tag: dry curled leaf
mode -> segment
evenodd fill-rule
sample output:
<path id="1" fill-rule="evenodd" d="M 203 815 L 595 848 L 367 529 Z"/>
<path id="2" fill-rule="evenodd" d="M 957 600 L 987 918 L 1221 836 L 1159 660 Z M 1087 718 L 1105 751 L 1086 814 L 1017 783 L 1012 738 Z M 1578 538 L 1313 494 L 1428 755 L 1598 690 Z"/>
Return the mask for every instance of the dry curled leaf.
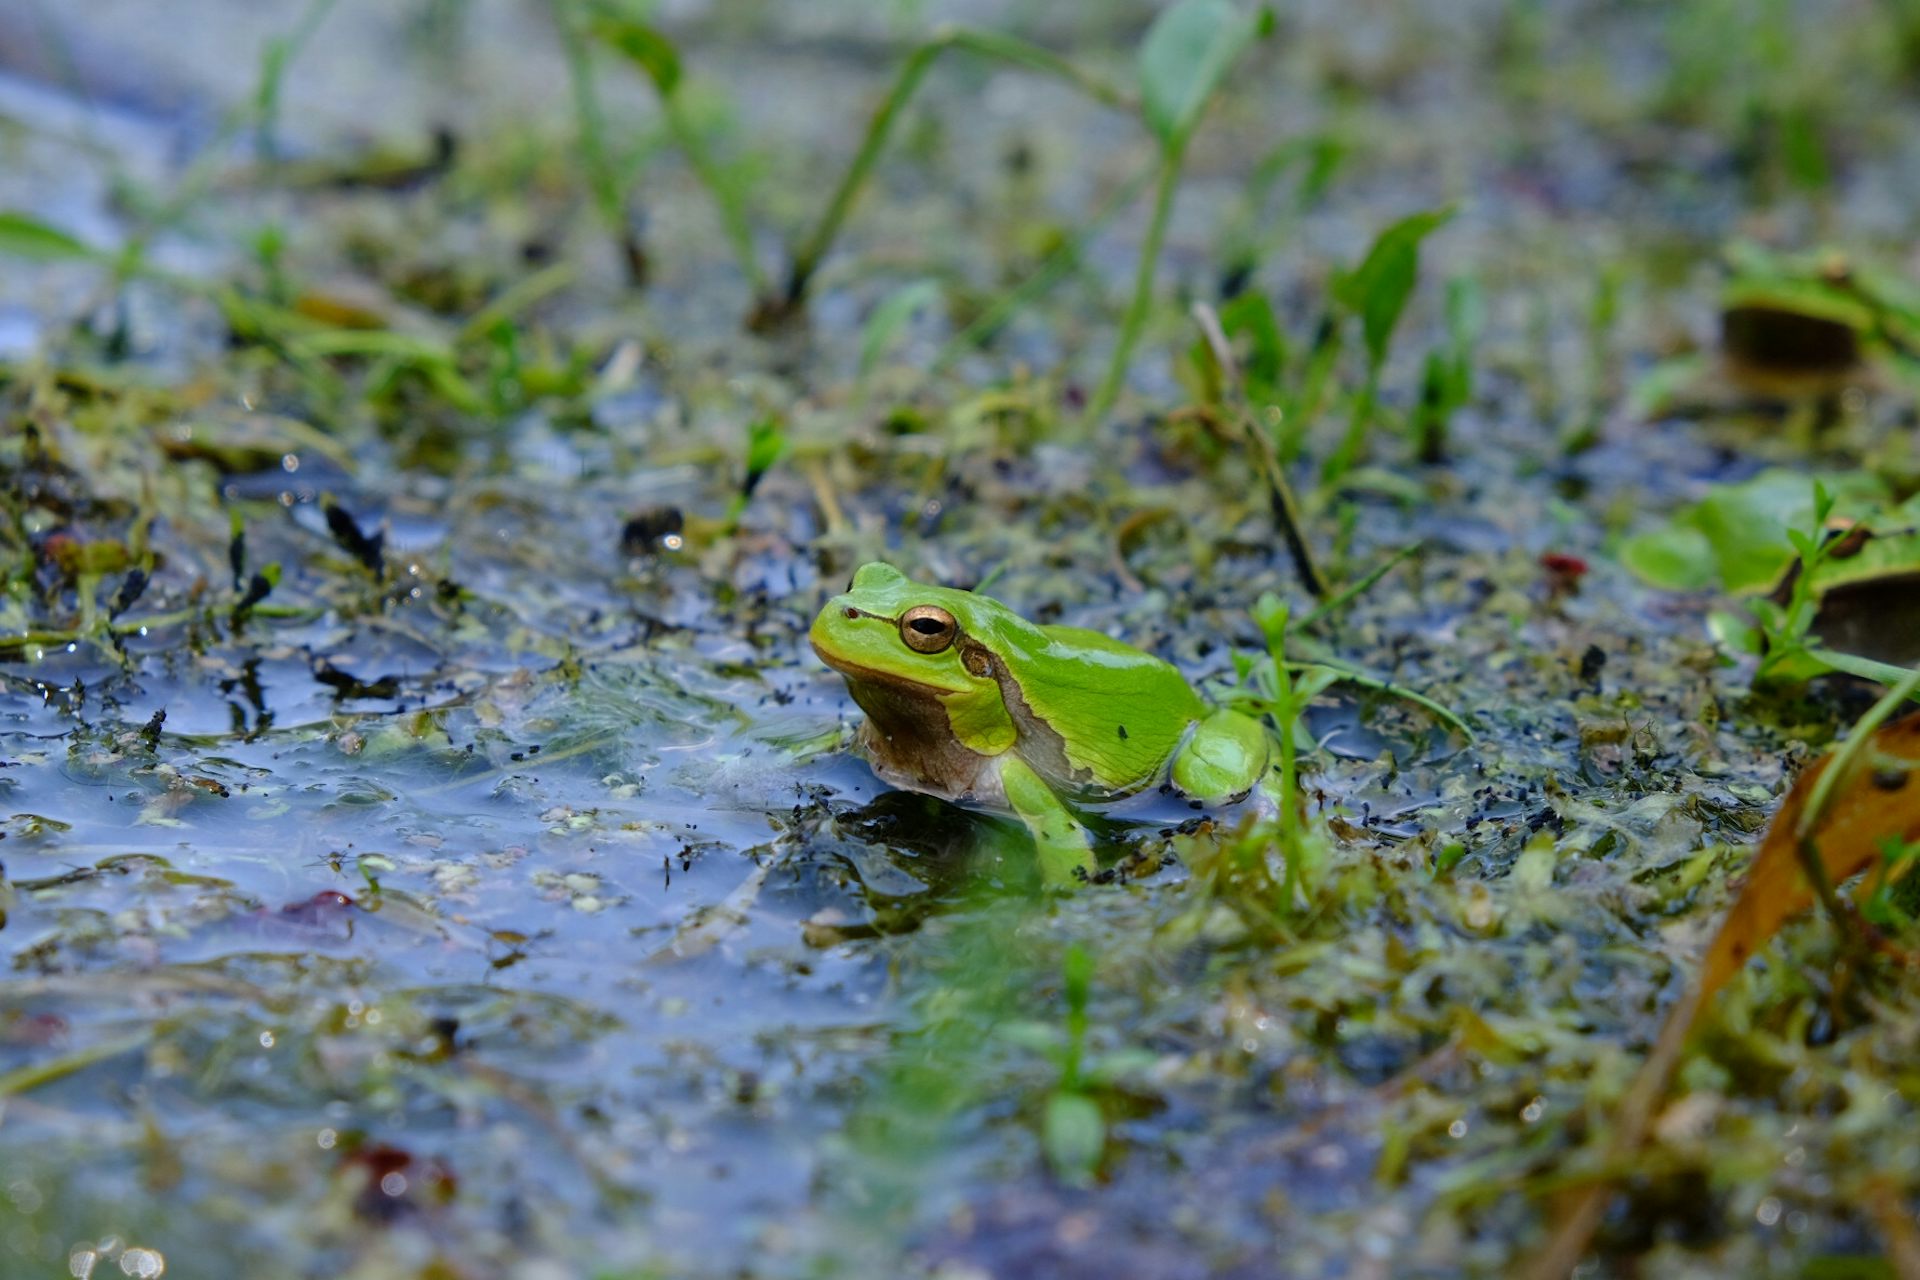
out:
<path id="1" fill-rule="evenodd" d="M 1831 754 L 1801 775 L 1786 798 L 1762 842 L 1741 889 L 1709 947 L 1697 981 L 1704 997 L 1716 992 L 1792 916 L 1813 903 L 1815 894 L 1801 863 L 1802 845 L 1818 859 L 1829 884 L 1839 884 L 1879 860 L 1886 842 L 1920 840 L 1920 712 L 1878 730 L 1830 790 L 1820 812 L 1809 814 L 1809 806 L 1837 755 Z"/>
<path id="2" fill-rule="evenodd" d="M 1706 1003 L 1787 920 L 1815 902 L 1817 894 L 1808 872 L 1817 864 L 1825 887 L 1839 884 L 1879 860 L 1890 841 L 1920 841 L 1920 712 L 1874 730 L 1876 715 L 1912 693 L 1911 680 L 1861 722 L 1869 736 L 1829 754 L 1797 778 L 1764 837 L 1739 892 L 1708 947 L 1696 980 L 1672 1009 L 1643 1067 L 1616 1110 L 1603 1169 L 1625 1169 L 1641 1144 L 1670 1080 L 1696 1016 Z M 1523 1273 L 1533 1280 L 1561 1280 L 1583 1256 L 1612 1189 L 1602 1178 L 1569 1193 L 1560 1204 L 1548 1242 Z M 1890 1240 L 1896 1252 L 1904 1241 Z"/>

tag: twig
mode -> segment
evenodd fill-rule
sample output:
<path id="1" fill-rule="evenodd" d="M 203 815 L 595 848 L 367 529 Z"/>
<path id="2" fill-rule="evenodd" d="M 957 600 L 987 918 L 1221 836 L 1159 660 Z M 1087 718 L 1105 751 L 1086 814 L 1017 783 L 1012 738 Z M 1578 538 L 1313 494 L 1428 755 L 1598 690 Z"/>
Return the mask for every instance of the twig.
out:
<path id="1" fill-rule="evenodd" d="M 1325 599 L 1328 585 L 1315 562 L 1304 533 L 1299 506 L 1270 440 L 1259 428 L 1247 406 L 1240 369 L 1214 309 L 1205 302 L 1195 302 L 1190 312 L 1220 367 L 1225 380 L 1227 401 L 1260 465 L 1268 485 L 1273 517 L 1286 541 L 1297 572 L 1308 592 L 1317 599 Z"/>

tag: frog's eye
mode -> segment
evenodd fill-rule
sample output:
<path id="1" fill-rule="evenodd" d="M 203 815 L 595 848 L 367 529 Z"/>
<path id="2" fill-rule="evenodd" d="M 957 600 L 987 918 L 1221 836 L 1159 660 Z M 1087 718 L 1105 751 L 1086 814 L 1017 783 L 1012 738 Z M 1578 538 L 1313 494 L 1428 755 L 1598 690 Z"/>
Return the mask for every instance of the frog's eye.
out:
<path id="1" fill-rule="evenodd" d="M 922 605 L 907 610 L 899 619 L 899 630 L 903 641 L 910 649 L 923 654 L 938 653 L 953 645 L 958 633 L 958 626 L 952 614 L 936 606 Z"/>

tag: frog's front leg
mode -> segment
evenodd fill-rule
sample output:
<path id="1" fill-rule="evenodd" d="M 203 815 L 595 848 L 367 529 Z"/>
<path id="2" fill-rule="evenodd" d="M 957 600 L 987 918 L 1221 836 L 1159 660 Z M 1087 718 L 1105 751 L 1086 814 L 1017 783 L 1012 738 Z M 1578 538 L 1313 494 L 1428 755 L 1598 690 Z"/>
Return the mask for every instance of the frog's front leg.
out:
<path id="1" fill-rule="evenodd" d="M 1265 779 L 1272 751 L 1272 742 L 1266 727 L 1254 718 L 1229 709 L 1218 709 L 1201 721 L 1174 760 L 1171 773 L 1173 783 L 1183 794 L 1206 803 L 1221 803 L 1244 797 Z M 1262 800 L 1272 799 L 1262 788 Z"/>
<path id="2" fill-rule="evenodd" d="M 1060 798 L 1032 768 L 1011 753 L 1001 759 L 1000 777 L 1008 804 L 1033 835 L 1044 880 L 1050 884 L 1070 883 L 1077 878 L 1075 873 L 1089 874 L 1095 869 L 1091 837 Z"/>

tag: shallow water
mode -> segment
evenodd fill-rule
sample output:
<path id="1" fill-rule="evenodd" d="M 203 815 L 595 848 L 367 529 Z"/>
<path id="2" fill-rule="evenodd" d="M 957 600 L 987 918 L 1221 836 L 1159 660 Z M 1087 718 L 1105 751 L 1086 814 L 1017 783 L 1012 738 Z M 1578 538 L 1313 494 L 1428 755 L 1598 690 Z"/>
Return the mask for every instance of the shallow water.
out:
<path id="1" fill-rule="evenodd" d="M 1629 382 L 1678 343 L 1710 340 L 1713 249 L 1730 233 L 1825 224 L 1868 249 L 1910 232 L 1912 104 L 1862 79 L 1836 111 L 1876 110 L 1848 170 L 1821 204 L 1763 199 L 1709 124 L 1656 119 L 1648 105 L 1677 37 L 1653 15 L 1595 6 L 1303 6 L 1201 132 L 1162 279 L 1208 297 L 1250 165 L 1284 133 L 1332 127 L 1361 157 L 1300 217 L 1265 211 L 1274 245 L 1255 277 L 1304 344 L 1328 275 L 1395 215 L 1457 199 L 1427 274 L 1481 279 L 1491 319 L 1449 464 L 1417 467 L 1396 439 L 1314 532 L 1351 577 L 1411 540 L 1423 548 L 1316 638 L 1324 649 L 1465 716 L 1472 742 L 1397 698 L 1343 684 L 1311 710 L 1307 797 L 1335 832 L 1323 895 L 1300 916 L 1264 922 L 1190 872 L 1235 829 L 1150 796 L 1106 815 L 1102 883 L 1045 894 L 1011 824 L 884 788 L 841 748 L 855 709 L 803 639 L 813 611 L 867 557 L 993 591 L 1033 617 L 1106 629 L 1169 657 L 1218 696 L 1262 641 L 1246 609 L 1265 590 L 1307 605 L 1245 467 L 1203 432 L 1175 427 L 1177 317 L 1151 326 L 1124 407 L 1093 442 L 1045 439 L 1097 375 L 1141 225 L 1136 210 L 1091 244 L 1084 267 L 949 377 L 919 375 L 965 313 L 934 308 L 863 378 L 861 325 L 894 287 L 934 276 L 977 305 L 1148 158 L 1134 125 L 1013 72 L 942 68 L 825 277 L 807 329 L 767 339 L 741 332 L 749 295 L 686 168 L 658 150 L 650 99 L 608 63 L 608 113 L 642 139 L 651 287 L 631 292 L 571 170 L 564 64 L 539 7 L 438 3 L 330 12 L 288 70 L 275 169 L 222 117 L 254 92 L 259 45 L 293 29 L 301 6 L 181 4 L 159 25 L 132 4 L 0 18 L 0 202 L 117 249 L 169 198 L 150 256 L 179 278 L 379 307 L 397 330 L 444 340 L 489 298 L 555 260 L 576 276 L 514 323 L 511 346 L 461 348 L 486 411 L 452 409 L 419 374 L 228 344 L 218 296 L 160 275 L 116 289 L 97 265 L 11 265 L 0 281 L 9 569 L 0 627 L 0 1274 L 245 1276 L 1404 1275 L 1502 1271 L 1541 1228 L 1543 1193 L 1635 1063 L 1795 758 L 1851 721 L 1859 690 L 1757 709 L 1703 639 L 1706 599 L 1652 593 L 1609 559 L 1618 534 L 1797 445 L 1748 419 L 1641 423 L 1621 407 Z M 1908 996 L 1847 1024 L 1850 1069 L 1814 980 L 1768 971 L 1691 1070 L 1719 1128 L 1675 1143 L 1602 1238 L 1607 1266 L 1650 1250 L 1660 1274 L 1787 1274 L 1874 1248 L 1854 1202 L 1862 1177 L 1906 1181 Z M 941 15 L 1009 25 L 1122 76 L 1146 7 L 1081 17 L 1006 7 L 713 4 L 663 5 L 660 19 L 736 113 L 732 146 L 754 154 L 772 224 L 797 226 L 818 204 L 907 33 Z M 1038 1137 L 1059 1070 L 1067 945 L 1094 956 L 1088 1046 L 1116 1064 L 1100 1096 L 1112 1140 L 1092 1187 L 1053 1176 Z M 63 577 L 50 537 L 152 547 L 155 569 L 116 643 L 96 623 L 125 576 Z M 354 184 L 373 142 L 421 157 L 429 127 L 454 123 L 457 165 L 397 190 Z M 731 527 L 750 421 L 772 413 L 791 441 Z M 1443 320 L 1426 285 L 1386 384 L 1401 408 Z M 1882 442 L 1899 400 L 1879 395 L 1826 443 L 1840 457 Z M 1591 303 L 1599 271 L 1622 280 L 1620 318 L 1596 338 Z M 622 541 L 627 522 L 672 508 L 681 532 Z M 1541 568 L 1551 551 L 1589 564 L 1572 584 Z M 1794 13 L 1813 32 L 1841 3 Z"/>

